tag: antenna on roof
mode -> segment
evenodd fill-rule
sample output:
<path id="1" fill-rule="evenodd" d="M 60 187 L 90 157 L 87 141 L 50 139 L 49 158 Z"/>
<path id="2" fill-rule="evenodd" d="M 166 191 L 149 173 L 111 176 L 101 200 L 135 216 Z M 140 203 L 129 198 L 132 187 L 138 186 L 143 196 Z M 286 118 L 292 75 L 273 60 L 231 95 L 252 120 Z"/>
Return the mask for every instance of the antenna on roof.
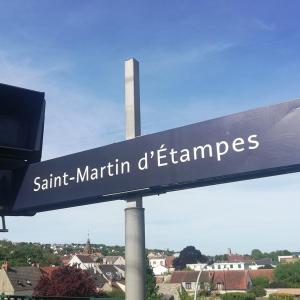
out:
<path id="1" fill-rule="evenodd" d="M 0 229 L 0 232 L 8 232 L 8 229 L 6 227 L 5 220 L 5 216 L 1 216 L 2 222 L 2 229 Z"/>

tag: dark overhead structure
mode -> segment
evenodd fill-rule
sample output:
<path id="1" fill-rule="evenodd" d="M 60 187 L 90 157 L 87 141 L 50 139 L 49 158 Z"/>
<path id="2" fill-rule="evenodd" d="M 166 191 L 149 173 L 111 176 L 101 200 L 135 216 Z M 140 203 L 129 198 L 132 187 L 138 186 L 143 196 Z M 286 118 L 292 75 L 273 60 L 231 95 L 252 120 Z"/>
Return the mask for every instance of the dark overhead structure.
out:
<path id="1" fill-rule="evenodd" d="M 26 168 L 30 163 L 39 162 L 41 158 L 44 125 L 45 105 L 44 93 L 2 84 L 0 84 L 0 215 L 17 215 L 11 212 L 11 208 L 20 183 L 22 179 L 19 171 L 16 177 L 14 169 Z M 32 211 L 27 214 L 34 214 Z"/>

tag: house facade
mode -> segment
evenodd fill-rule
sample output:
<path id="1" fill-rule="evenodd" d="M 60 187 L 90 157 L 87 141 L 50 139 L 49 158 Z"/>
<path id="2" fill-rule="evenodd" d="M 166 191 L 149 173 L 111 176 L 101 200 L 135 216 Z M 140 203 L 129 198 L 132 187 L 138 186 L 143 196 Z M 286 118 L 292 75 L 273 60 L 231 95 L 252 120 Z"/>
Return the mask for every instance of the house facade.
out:
<path id="1" fill-rule="evenodd" d="M 120 256 L 101 256 L 97 261 L 102 265 L 125 265 L 125 261 L 124 257 Z"/>
<path id="2" fill-rule="evenodd" d="M 200 288 L 211 292 L 221 294 L 231 292 L 246 292 L 252 285 L 251 277 L 248 270 L 224 270 L 220 271 L 203 271 L 200 276 L 199 285 Z M 162 287 L 160 291 L 168 291 L 168 284 L 175 285 L 180 285 L 180 287 L 185 289 L 190 294 L 194 293 L 196 286 L 198 276 L 200 272 L 194 271 L 175 271 L 171 276 L 169 283 L 164 282 L 158 286 Z"/>
<path id="3" fill-rule="evenodd" d="M 96 267 L 100 264 L 96 262 L 95 261 L 90 255 L 86 255 L 76 254 L 78 255 L 74 255 L 68 263 L 69 266 L 71 266 L 82 269 L 83 270 L 87 270 L 95 268 Z"/>
<path id="4" fill-rule="evenodd" d="M 149 258 L 149 265 L 153 268 L 159 266 L 166 266 L 166 258 L 165 256 L 161 256 L 159 257 L 153 257 Z"/>

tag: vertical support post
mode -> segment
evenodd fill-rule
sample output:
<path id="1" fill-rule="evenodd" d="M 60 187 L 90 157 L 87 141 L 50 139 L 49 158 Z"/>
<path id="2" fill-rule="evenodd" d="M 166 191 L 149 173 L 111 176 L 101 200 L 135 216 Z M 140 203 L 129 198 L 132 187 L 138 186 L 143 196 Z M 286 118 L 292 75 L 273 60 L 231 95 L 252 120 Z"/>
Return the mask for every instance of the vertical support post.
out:
<path id="1" fill-rule="evenodd" d="M 126 199 L 127 203 L 127 207 L 125 210 L 125 255 L 126 265 L 125 274 L 126 296 L 126 300 L 144 300 L 145 298 L 146 283 L 145 264 L 145 233 L 144 210 L 142 201 L 142 197 L 132 197 Z M 141 134 L 140 109 L 139 78 L 139 62 L 132 58 L 125 61 L 125 99 L 126 121 L 126 139 L 132 139 Z"/>
<path id="2" fill-rule="evenodd" d="M 6 227 L 5 220 L 5 216 L 1 216 L 2 222 L 2 229 L 0 229 L 0 232 L 8 232 L 8 229 Z"/>

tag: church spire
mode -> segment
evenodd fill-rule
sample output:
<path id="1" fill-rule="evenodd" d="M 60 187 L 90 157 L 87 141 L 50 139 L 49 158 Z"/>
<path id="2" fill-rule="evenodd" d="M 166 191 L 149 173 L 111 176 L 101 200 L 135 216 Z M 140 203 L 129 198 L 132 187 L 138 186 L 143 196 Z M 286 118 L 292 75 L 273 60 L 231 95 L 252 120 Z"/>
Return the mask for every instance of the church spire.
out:
<path id="1" fill-rule="evenodd" d="M 92 250 L 90 242 L 89 233 L 88 234 L 88 238 L 86 244 L 84 248 L 83 253 L 89 255 L 87 254 L 92 254 Z"/>

